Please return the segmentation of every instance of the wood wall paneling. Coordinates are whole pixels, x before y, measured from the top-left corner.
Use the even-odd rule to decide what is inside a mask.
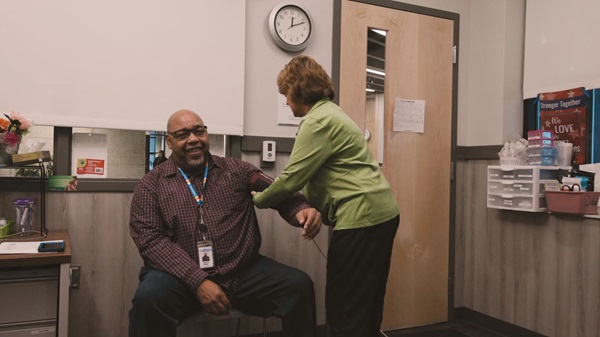
[[[497,165],[497,160],[461,160],[457,164],[454,307],[464,307],[548,336],[563,337],[600,337],[600,325],[597,318],[600,314],[600,219],[487,209],[486,204],[487,165]],[[49,229],[69,229],[72,249],[72,263],[81,265],[81,285],[79,289],[70,289],[70,336],[102,337],[107,336],[127,336],[129,303],[137,286],[137,275],[142,262],[128,234],[130,193],[71,193],[49,192],[47,196],[47,221]],[[302,240],[297,230],[280,221],[276,212],[259,211],[263,241],[262,253],[309,272],[315,283],[319,324],[324,324],[324,305],[325,261],[312,242]],[[34,193],[1,192],[0,197],[0,209],[4,213],[12,211],[12,198],[25,195],[38,195]],[[261,320],[242,320],[242,333],[259,333]],[[327,252],[328,230],[324,227],[316,242],[323,251]],[[269,330],[280,330],[280,325],[277,319],[269,319]],[[226,332],[230,322],[223,325],[202,328]],[[280,171],[285,158],[279,158],[270,175]],[[258,154],[251,154],[244,159],[258,164]]]
[[[81,281],[79,289],[70,289],[70,309],[69,335],[94,337],[117,336],[128,336],[128,313],[133,295],[138,284],[138,274],[142,261],[128,231],[129,211],[132,193],[48,192],[47,197],[47,226],[49,230],[69,229],[72,251],[72,264],[81,265]],[[290,226],[280,218],[277,212],[270,210],[258,210],[257,214],[260,224],[263,241],[260,253],[307,272],[315,284],[318,324],[325,325],[324,308],[325,270],[326,262],[314,243],[302,238],[300,229]],[[227,336],[235,334],[235,322],[221,321],[201,325],[181,332],[181,336],[193,336],[199,329],[211,336]],[[259,333],[262,329],[262,319],[255,318],[241,320],[241,334]],[[327,252],[329,232],[324,226],[315,241],[323,251]],[[279,154],[276,166],[264,172],[275,177],[287,161],[287,155]],[[23,193],[0,193],[0,205],[12,208],[11,200]],[[280,320],[272,317],[268,321],[268,331],[281,330]],[[259,166],[259,154],[253,153],[243,158]]]
[[[498,165],[498,160],[459,161],[457,168],[457,207],[455,265],[455,307],[465,307],[501,320],[548,336],[595,337],[600,336],[600,326],[597,319],[600,311],[600,220],[582,217],[488,209],[486,203],[487,165]]]

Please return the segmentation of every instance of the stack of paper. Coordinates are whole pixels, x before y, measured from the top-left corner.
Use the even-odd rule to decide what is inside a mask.
[[[0,254],[37,254],[39,245],[43,242],[47,243],[58,242],[63,242],[63,240],[52,240],[50,241],[35,241],[21,242],[5,241],[0,243]]]

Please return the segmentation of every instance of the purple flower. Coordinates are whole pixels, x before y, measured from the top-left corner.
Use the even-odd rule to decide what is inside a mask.
[[[19,134],[12,132],[10,132],[5,134],[4,141],[6,143],[10,146],[13,146],[21,142],[21,137]]]

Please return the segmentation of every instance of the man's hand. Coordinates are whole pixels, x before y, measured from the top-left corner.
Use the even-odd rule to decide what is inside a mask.
[[[307,239],[311,240],[319,233],[322,223],[321,214],[314,208],[308,208],[298,212],[296,215],[296,219],[303,227],[302,235]]]
[[[196,291],[196,297],[202,305],[205,311],[211,314],[219,316],[225,315],[229,313],[232,307],[228,298],[219,285],[209,279],[205,279],[200,285]]]

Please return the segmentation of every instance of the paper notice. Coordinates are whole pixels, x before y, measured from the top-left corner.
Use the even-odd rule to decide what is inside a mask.
[[[424,124],[425,100],[413,100],[397,98],[395,99],[393,132],[411,132],[424,133]]]

